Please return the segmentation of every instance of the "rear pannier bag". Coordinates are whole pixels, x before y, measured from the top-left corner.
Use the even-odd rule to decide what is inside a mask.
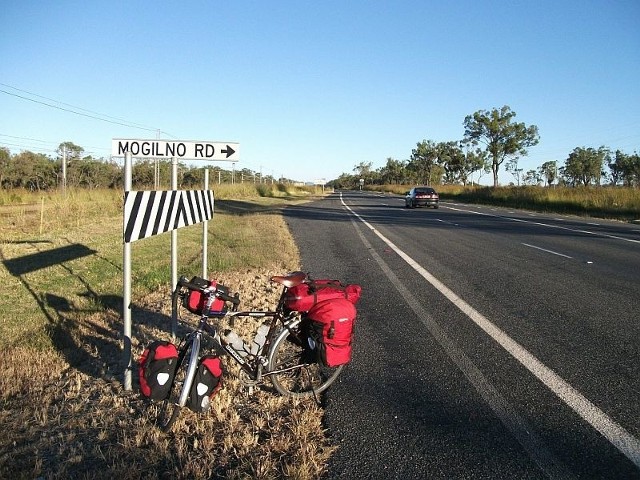
[[[175,345],[167,341],[154,341],[144,351],[139,361],[139,381],[141,393],[152,400],[163,400],[168,396],[174,377],[177,363],[178,355],[177,349]]]
[[[324,280],[314,280],[308,283],[303,283],[293,287],[289,288],[285,294],[285,306],[290,310],[295,311],[306,312],[310,310],[315,304],[325,300],[336,298],[348,299],[353,305],[359,300],[361,292],[361,286],[355,284],[343,285],[340,281],[336,280],[322,279]]]
[[[209,409],[211,401],[222,385],[222,378],[223,372],[220,358],[214,355],[207,355],[201,358],[198,368],[191,387],[188,403],[189,408],[195,412],[204,412]]]
[[[335,367],[351,362],[352,344],[356,314],[356,309],[352,302],[343,298],[324,300],[314,305],[304,317],[307,323],[309,342],[317,351],[317,358],[323,364],[329,367]]]
[[[184,296],[183,306],[193,313],[198,315],[202,315],[205,305],[205,295],[201,292],[197,290],[190,290],[188,294]],[[202,289],[212,286],[228,295],[229,291],[227,287],[219,284],[214,280],[208,280],[198,277],[193,277],[190,282],[201,287]],[[210,311],[225,311],[225,302],[217,297],[211,305]]]

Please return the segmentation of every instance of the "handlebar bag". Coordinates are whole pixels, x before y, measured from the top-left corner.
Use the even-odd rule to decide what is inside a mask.
[[[223,372],[220,358],[214,355],[206,355],[201,358],[190,392],[188,403],[189,408],[193,411],[198,413],[208,411],[211,401],[222,385],[222,380]]]
[[[360,297],[361,291],[361,286],[356,284],[343,285],[340,281],[336,280],[322,279],[300,284],[296,286],[289,288],[285,294],[284,304],[287,309],[294,311],[307,312],[316,304],[325,300],[337,298],[347,299],[353,304],[357,303]]]
[[[139,360],[139,369],[138,367],[140,389],[142,394],[152,400],[162,400],[168,397],[174,377],[177,363],[178,355],[177,349],[175,345],[167,341],[154,341],[145,349]]]
[[[327,367],[336,367],[350,362],[351,358],[355,319],[357,314],[356,309],[352,302],[344,298],[336,298],[319,302],[312,307],[304,317],[307,323],[309,342],[310,346],[316,348],[318,360]]]
[[[193,313],[198,315],[202,315],[205,305],[205,296],[201,291],[189,289],[189,293],[183,297],[183,306]],[[205,288],[212,286],[227,295],[229,294],[229,289],[223,285],[219,284],[214,280],[208,280],[198,277],[193,277],[190,282],[204,289]],[[211,306],[210,311],[223,311],[226,309],[224,300],[216,297]]]

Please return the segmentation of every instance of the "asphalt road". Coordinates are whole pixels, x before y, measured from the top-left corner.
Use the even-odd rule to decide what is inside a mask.
[[[440,208],[405,209],[403,198],[360,192],[339,192],[319,201],[286,209],[285,217],[300,250],[303,268],[317,278],[335,278],[364,287],[358,311],[353,361],[325,396],[325,425],[334,444],[339,447],[330,464],[328,478],[471,478],[588,478],[625,479],[640,478],[640,225],[441,202]]]

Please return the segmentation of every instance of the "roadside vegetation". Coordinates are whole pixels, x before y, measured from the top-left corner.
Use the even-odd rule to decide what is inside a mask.
[[[436,187],[452,185],[474,185],[472,180],[491,172],[493,179],[493,187],[497,189],[500,185],[581,187],[602,186],[640,188],[640,154],[613,150],[605,146],[576,146],[565,158],[551,159],[536,168],[524,171],[519,164],[519,159],[528,154],[529,149],[536,146],[540,140],[537,126],[515,121],[516,113],[507,105],[487,111],[481,110],[466,116],[463,122],[464,132],[462,138],[448,141],[436,141],[428,139],[417,142],[407,159],[387,158],[384,166],[373,170],[371,161],[363,161],[356,165],[351,173],[344,173],[330,183],[334,188],[357,188],[361,181],[365,186],[378,185],[428,185]],[[509,173],[509,182],[499,182],[500,171]]]
[[[223,388],[216,397],[209,413],[197,415],[185,410],[170,435],[160,433],[147,415],[146,404],[137,391],[125,392],[122,387],[122,192],[111,190],[68,190],[66,195],[55,192],[1,191],[0,214],[0,345],[3,351],[0,362],[0,421],[4,430],[0,440],[0,478],[317,478],[324,470],[333,448],[322,430],[322,409],[312,400],[291,400],[277,396],[267,386],[249,394],[228,362]],[[209,222],[209,268],[212,276],[240,293],[243,307],[265,308],[274,305],[280,292],[269,284],[268,276],[299,268],[299,255],[280,213],[281,207],[313,197],[315,189],[268,187],[229,187],[217,188],[214,219]],[[151,340],[169,338],[170,292],[170,236],[165,234],[133,243],[133,348],[136,359]],[[201,224],[178,230],[179,273],[189,276],[201,271]],[[255,324],[239,324],[240,330],[251,331]]]
[[[631,221],[640,221],[640,189],[624,187],[565,187],[515,186],[494,188],[490,187],[447,185],[435,186],[441,198],[466,203],[473,203],[556,213]],[[404,195],[410,187],[402,185],[371,185],[365,188],[375,191]]]

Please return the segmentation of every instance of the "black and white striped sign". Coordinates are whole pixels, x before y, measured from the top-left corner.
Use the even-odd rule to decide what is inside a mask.
[[[213,217],[214,205],[213,190],[200,190],[188,191],[172,190],[170,191],[133,191],[125,192],[124,219],[124,242],[128,243],[162,233],[174,230],[182,227],[200,223]]]

